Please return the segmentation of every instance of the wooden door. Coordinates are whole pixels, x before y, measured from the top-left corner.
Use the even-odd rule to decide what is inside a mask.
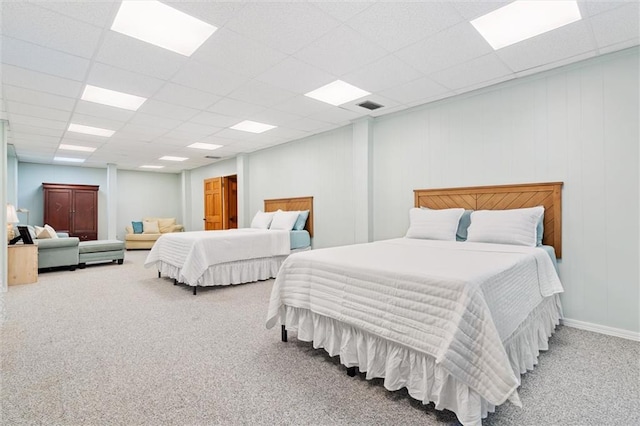
[[[73,230],[72,223],[73,208],[72,203],[73,193],[71,189],[53,188],[45,190],[44,197],[45,195],[44,205],[45,209],[44,214],[44,224],[48,224],[57,231],[70,233]]]
[[[78,189],[74,191],[73,203],[72,226],[72,234],[79,237],[83,240],[97,240],[97,214],[96,210],[97,206],[97,191],[93,190],[88,190]]]
[[[221,177],[204,180],[204,214],[205,230],[219,230],[223,229],[223,178]]]
[[[224,185],[225,195],[224,199],[225,223],[225,229],[236,229],[238,226],[237,191],[237,175],[233,175],[224,178]]]

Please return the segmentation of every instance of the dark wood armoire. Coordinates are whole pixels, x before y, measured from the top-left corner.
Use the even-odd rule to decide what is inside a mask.
[[[68,232],[70,236],[79,237],[81,241],[90,240],[97,240],[98,228],[98,185],[87,185],[65,184],[43,183],[44,197],[44,223],[49,225],[59,232]]]

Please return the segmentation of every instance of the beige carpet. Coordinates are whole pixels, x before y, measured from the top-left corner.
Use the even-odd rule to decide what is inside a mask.
[[[83,270],[41,273],[37,284],[12,286],[0,302],[4,309],[1,333],[1,400],[0,425],[42,424],[47,425],[271,425],[336,424],[433,425],[456,424],[455,416],[448,412],[441,413],[408,397],[405,391],[387,392],[379,380],[367,381],[361,376],[349,379],[339,362],[307,343],[297,341],[293,332],[288,343],[280,342],[280,329],[266,330],[264,324],[272,281],[225,287],[199,289],[197,297],[192,295],[190,287],[174,286],[169,279],[158,279],[156,270],[141,267],[147,251],[127,252],[124,264],[93,265]],[[551,349],[541,356],[538,368],[524,377],[520,393],[524,408],[520,409],[507,403],[486,419],[484,425],[525,425],[556,424],[569,425],[640,424],[639,372],[640,344],[561,326],[550,342]]]

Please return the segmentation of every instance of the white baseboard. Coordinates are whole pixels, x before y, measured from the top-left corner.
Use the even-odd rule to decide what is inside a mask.
[[[635,341],[640,341],[640,333],[622,329],[586,322],[565,318],[560,321],[564,325],[575,328],[613,336]]]

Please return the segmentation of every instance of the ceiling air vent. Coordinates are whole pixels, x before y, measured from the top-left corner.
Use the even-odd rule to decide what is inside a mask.
[[[206,155],[205,158],[210,159],[215,159],[217,160],[222,158],[223,157],[208,155]]]
[[[365,101],[356,105],[370,110],[374,110],[383,107],[383,105],[378,104],[371,101]]]

